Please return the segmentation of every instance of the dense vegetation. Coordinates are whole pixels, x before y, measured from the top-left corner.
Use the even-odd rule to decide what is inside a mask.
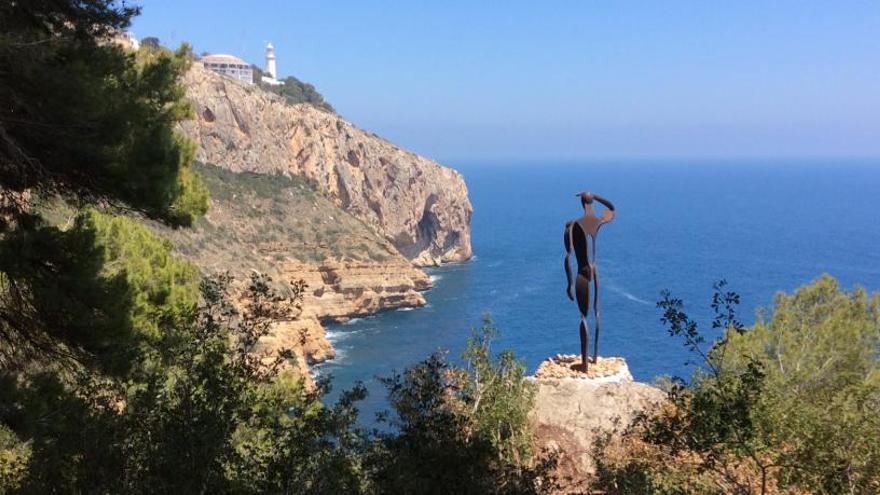
[[[126,25],[134,10],[96,2],[7,2],[0,5],[0,60],[7,69],[0,73],[0,98],[4,112],[0,121],[0,204],[2,208],[0,227],[0,360],[15,368],[30,359],[67,356],[101,366],[105,371],[125,368],[127,347],[115,344],[137,336],[128,313],[141,304],[127,297],[135,290],[124,274],[109,275],[100,238],[99,219],[78,215],[67,230],[47,224],[38,213],[31,211],[29,201],[36,194],[58,194],[77,206],[89,203],[118,204],[173,225],[189,225],[207,210],[207,194],[200,178],[189,169],[194,147],[173,129],[173,124],[189,113],[178,78],[186,66],[185,47],[177,54],[149,49],[135,55],[105,40]]]
[[[0,3],[0,104],[0,420],[0,493],[540,493],[554,490],[553,458],[534,451],[527,420],[534,393],[512,352],[490,353],[495,330],[489,321],[474,332],[458,366],[439,353],[385,380],[392,410],[380,418],[392,428],[368,432],[357,424],[361,387],[345,392],[336,404],[323,404],[326,382],[309,388],[289,365],[292,353],[261,354],[257,343],[278,321],[298,318],[304,285],[254,273],[241,292],[228,275],[205,278],[158,234],[199,223],[208,205],[206,185],[191,166],[193,146],[174,131],[174,124],[189,113],[178,79],[190,57],[186,47],[173,54],[150,43],[134,54],[108,41],[138,10],[107,0],[62,0]],[[598,447],[599,486],[612,493],[844,493],[867,494],[880,492],[880,295],[842,291],[829,276],[789,295],[779,295],[773,313],[747,329],[735,317],[738,296],[720,284],[712,302],[718,339],[709,345],[679,301],[668,294],[660,304],[664,322],[703,362],[691,379],[670,384],[668,401]],[[202,169],[221,203],[242,193],[268,213],[280,191],[311,197],[312,189],[295,179],[240,177],[206,167]],[[35,198],[61,198],[65,207],[46,210],[33,207]],[[139,216],[165,226],[148,228]]]
[[[620,441],[604,446],[602,484],[613,493],[712,494],[827,493],[873,494],[880,492],[880,360],[880,293],[870,297],[862,290],[842,292],[833,278],[825,276],[789,295],[779,294],[772,315],[747,329],[734,317],[738,296],[720,284],[711,304],[717,315],[711,326],[722,333],[705,353],[699,326],[684,313],[682,302],[668,295],[660,304],[671,334],[683,337],[689,347],[703,362],[688,384],[680,380],[669,388],[669,401],[653,414],[639,419]]]
[[[465,367],[450,366],[442,354],[435,354],[402,374],[384,379],[395,415],[384,418],[394,427],[391,434],[378,434],[368,458],[373,467],[373,478],[379,493],[511,493],[544,493],[552,491],[557,485],[553,475],[554,455],[532,452],[532,438],[526,418],[534,397],[533,389],[524,379],[524,366],[507,350],[493,358],[489,352],[491,340],[497,333],[488,317],[482,327],[474,332],[463,354]]]
[[[262,82],[262,70],[256,66],[252,66],[254,73],[254,79],[260,88],[264,90],[284,97],[289,103],[294,104],[305,103],[330,112],[336,112],[333,108],[316,89],[312,84],[301,81],[295,77],[289,76],[278,81],[283,84],[277,85],[273,85]]]
[[[176,56],[161,50],[147,50],[135,55],[105,39],[125,27],[136,10],[124,5],[117,8],[110,1],[40,2],[3,2],[0,6],[0,103],[3,112],[0,126],[0,186],[4,191],[3,206],[13,216],[20,214],[25,191],[55,192],[97,201],[121,201],[130,207],[175,224],[187,224],[205,212],[206,196],[199,180],[189,169],[195,147],[174,130],[173,123],[188,115],[190,110],[177,79],[188,63],[185,46]]]

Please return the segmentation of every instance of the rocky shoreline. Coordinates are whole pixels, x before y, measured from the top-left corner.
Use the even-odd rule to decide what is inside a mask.
[[[308,373],[308,365],[320,363],[335,357],[335,351],[327,337],[323,324],[329,322],[342,322],[351,318],[372,315],[382,311],[426,305],[422,292],[432,288],[431,278],[421,270],[405,260],[395,262],[339,262],[333,261],[318,265],[291,261],[282,264],[280,268],[282,275],[289,280],[304,280],[307,286],[303,301],[303,312],[296,321],[279,323],[273,332],[261,340],[262,348],[271,352],[286,348],[293,349],[298,358],[297,367],[304,373]]]

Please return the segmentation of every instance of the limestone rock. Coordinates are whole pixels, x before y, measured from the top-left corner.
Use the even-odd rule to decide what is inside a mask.
[[[296,357],[295,367],[304,378],[308,387],[313,385],[308,365],[319,363],[335,357],[335,351],[326,336],[322,321],[344,321],[351,317],[369,315],[382,311],[405,307],[420,306],[425,304],[424,296],[419,292],[431,288],[430,278],[422,271],[398,255],[397,259],[378,262],[347,262],[329,261],[318,264],[289,261],[271,269],[275,280],[304,280],[308,285],[302,303],[303,311],[296,320],[277,322],[268,335],[260,339],[257,351],[273,355],[282,350],[291,350]],[[244,283],[241,275],[239,285]]]
[[[535,373],[535,378],[568,378],[591,379],[597,384],[596,380],[611,381],[618,381],[623,380],[632,381],[632,377],[624,359],[619,357],[605,358],[600,356],[597,361],[588,363],[587,373],[584,373],[581,356],[572,354],[568,355],[558,354],[556,356],[546,359],[540,364]]]
[[[261,340],[261,347],[269,352],[290,349],[298,356],[296,366],[306,377],[308,365],[332,358],[334,353],[322,326],[321,321],[336,321],[406,306],[424,306],[425,300],[420,292],[431,288],[430,278],[360,220],[336,206],[301,180],[233,172],[210,166],[196,166],[210,191],[211,202],[208,214],[189,229],[172,229],[154,221],[147,224],[171,241],[178,253],[193,261],[206,274],[228,272],[234,276],[241,290],[253,270],[268,275],[277,282],[305,281],[307,286],[302,305],[302,314],[298,320],[279,322],[270,334]]]
[[[266,354],[269,360],[283,350],[291,350],[296,358],[293,364],[299,374],[305,381],[307,388],[314,385],[308,365],[331,359],[335,356],[335,352],[327,338],[324,329],[316,317],[310,314],[303,314],[297,320],[278,322],[269,334],[261,338],[258,344],[257,352]]]
[[[303,312],[297,320],[280,322],[273,328],[271,333],[260,340],[260,349],[271,353],[286,349],[292,350],[297,357],[296,367],[309,386],[313,384],[308,365],[319,363],[335,357],[335,351],[327,338],[321,320],[342,321],[355,316],[369,315],[380,311],[398,308],[425,305],[425,298],[418,292],[431,288],[431,282],[429,276],[398,255],[397,259],[378,262],[347,262],[329,261],[319,264],[290,261],[279,266],[280,276],[289,280],[303,280],[308,284],[303,301]]]
[[[309,286],[302,304],[321,320],[343,321],[351,317],[373,314],[380,311],[410,306],[422,306],[426,301],[420,292],[431,288],[431,281],[427,275],[402,258],[398,258],[379,262],[345,262],[329,261],[319,265],[290,261],[281,266],[281,272],[286,278],[305,281]]]
[[[306,177],[315,182],[319,190],[343,209],[360,219],[390,241],[404,256],[420,265],[430,265],[448,261],[461,261],[471,258],[470,231],[471,207],[463,178],[458,172],[402,149],[349,123],[337,115],[306,104],[290,105],[279,96],[228,79],[194,64],[183,80],[196,114],[195,119],[182,123],[183,131],[199,145],[197,160],[237,171],[247,171],[270,174],[279,173]]]
[[[595,465],[592,455],[594,444],[599,437],[625,427],[634,419],[636,414],[658,404],[666,396],[661,390],[646,384],[634,382],[622,358],[611,358],[620,360],[622,365],[617,373],[599,378],[529,378],[537,387],[534,408],[530,417],[539,449],[545,448],[556,451],[559,456],[559,476],[570,480],[566,483],[566,493],[581,493],[590,477],[595,473]]]

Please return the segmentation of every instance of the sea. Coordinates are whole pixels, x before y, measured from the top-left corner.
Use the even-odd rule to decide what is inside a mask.
[[[662,326],[657,302],[664,290],[683,300],[686,309],[709,339],[718,335],[711,330],[713,284],[723,279],[741,298],[738,316],[749,325],[760,311],[770,314],[776,293],[789,292],[827,272],[838,279],[842,287],[880,290],[880,160],[710,160],[679,162],[658,160],[630,162],[449,163],[464,175],[473,207],[472,232],[473,260],[427,270],[434,282],[424,307],[399,309],[326,327],[338,357],[316,367],[317,374],[332,377],[333,391],[325,398],[331,402],[340,392],[362,381],[370,395],[360,404],[361,420],[368,425],[388,406],[386,393],[378,378],[400,372],[434,352],[447,352],[451,361],[457,361],[468,337],[488,314],[500,332],[492,350],[512,349],[531,374],[542,360],[558,353],[579,353],[578,307],[565,296],[563,231],[566,222],[583,214],[577,192],[589,190],[608,198],[617,207],[615,220],[601,228],[597,243],[601,314],[600,355],[625,357],[636,380],[649,382],[661,376],[687,377],[693,370],[693,356]]]

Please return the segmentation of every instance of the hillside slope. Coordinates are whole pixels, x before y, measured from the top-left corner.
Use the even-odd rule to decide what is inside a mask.
[[[425,301],[420,292],[431,287],[430,278],[397,252],[393,246],[360,220],[339,208],[315,190],[310,182],[301,178],[228,171],[219,167],[200,165],[194,168],[203,176],[210,193],[210,211],[190,229],[172,229],[155,222],[147,222],[150,227],[173,242],[177,252],[191,260],[208,274],[228,271],[241,281],[246,279],[252,270],[263,272],[280,281],[304,280],[308,285],[303,302],[303,313],[297,321],[282,322],[264,344],[274,348],[291,347],[304,358],[301,362],[318,362],[333,356],[333,350],[326,338],[321,321],[337,321],[399,307],[424,305]]]
[[[354,126],[337,115],[306,104],[291,105],[281,97],[223,77],[194,64],[183,80],[197,117],[182,124],[183,131],[199,144],[198,159],[230,170],[299,176],[311,179],[319,191],[341,208],[363,221],[390,242],[404,256],[419,265],[430,265],[448,261],[462,261],[471,257],[470,220],[472,211],[464,181],[458,172],[402,149]]]

